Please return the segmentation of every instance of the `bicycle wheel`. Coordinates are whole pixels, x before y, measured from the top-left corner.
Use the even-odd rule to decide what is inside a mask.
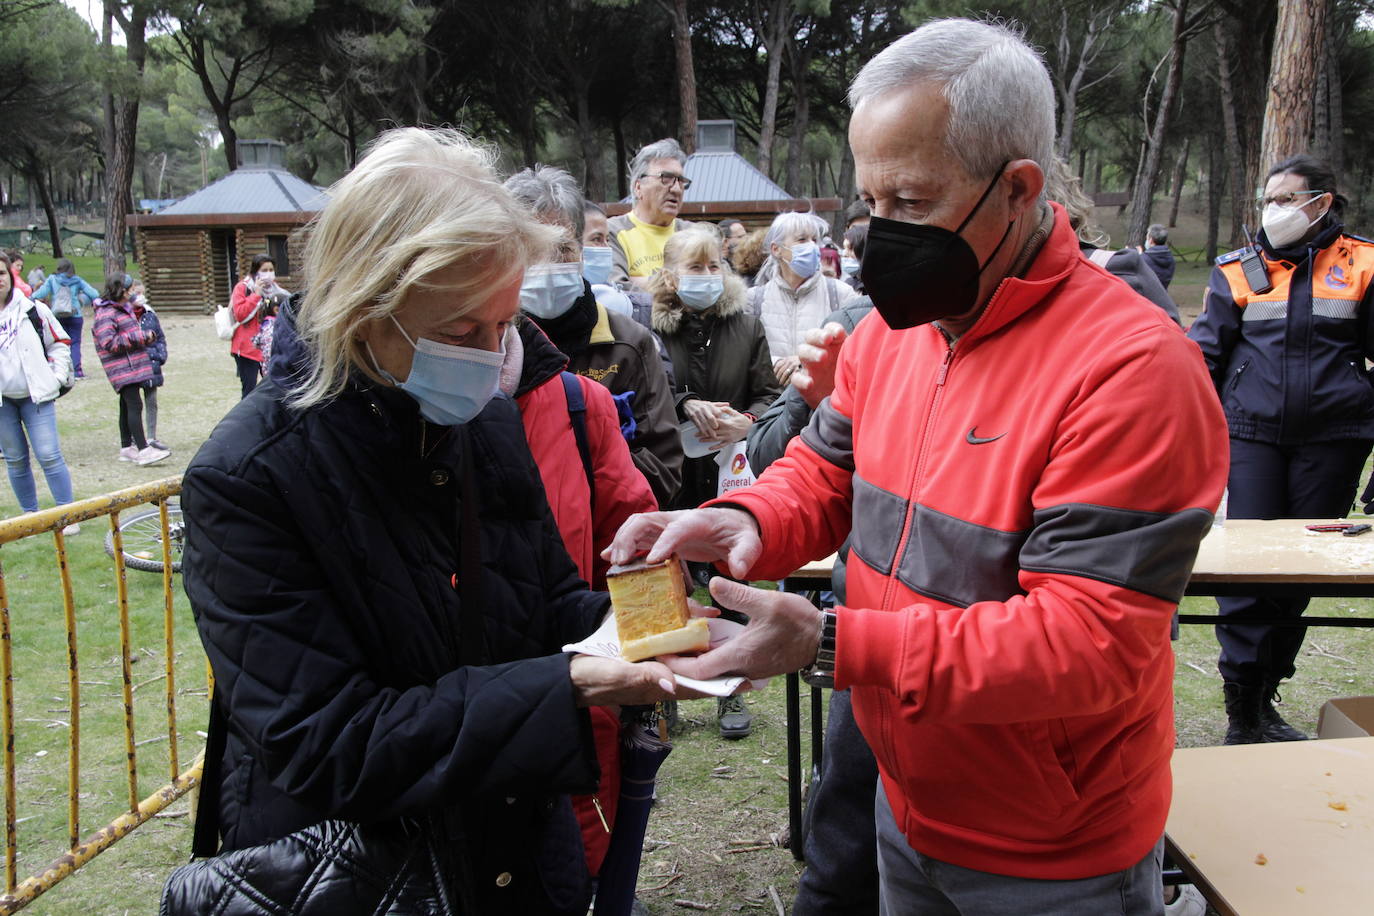
[[[122,542],[124,563],[127,568],[158,573],[163,570],[163,546],[160,513],[157,507],[139,511],[121,519],[119,526]],[[183,537],[184,530],[179,506],[169,504],[167,508],[173,572],[180,572]],[[105,550],[108,556],[115,557],[114,532],[107,532],[105,538]]]

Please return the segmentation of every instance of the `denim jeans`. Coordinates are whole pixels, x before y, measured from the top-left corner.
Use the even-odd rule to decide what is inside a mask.
[[[49,489],[57,505],[72,502],[72,487],[70,475],[62,454],[58,437],[55,400],[36,405],[30,398],[15,399],[4,396],[0,409],[0,447],[3,451],[11,485],[20,506],[26,512],[36,511],[38,507],[36,486],[29,459],[30,444],[47,481]]]
[[[85,377],[82,367],[81,346],[81,339],[84,320],[83,315],[79,312],[73,316],[58,317],[58,321],[70,338],[70,350],[74,371],[77,377]]]
[[[1109,874],[1077,880],[1051,880],[1003,876],[946,863],[914,851],[898,827],[880,781],[876,794],[875,806],[880,884],[880,916],[959,916],[966,913],[981,916],[1027,916],[1031,914],[1053,914],[1057,916],[1164,916],[1162,877],[1163,837],[1136,865]]]

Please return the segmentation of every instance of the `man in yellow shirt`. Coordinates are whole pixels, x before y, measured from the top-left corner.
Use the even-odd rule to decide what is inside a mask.
[[[613,265],[610,276],[611,282],[643,288],[652,274],[662,266],[664,245],[673,233],[687,227],[687,222],[676,218],[690,181],[685,175],[686,156],[677,142],[670,137],[642,147],[632,162],[630,172],[634,205],[630,212],[609,220],[609,244],[612,250]]]

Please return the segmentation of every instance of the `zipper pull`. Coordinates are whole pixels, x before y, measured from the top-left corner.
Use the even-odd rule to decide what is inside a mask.
[[[954,350],[952,346],[947,349],[945,358],[940,368],[937,378],[937,387],[941,387],[945,382],[950,365],[954,356]]]

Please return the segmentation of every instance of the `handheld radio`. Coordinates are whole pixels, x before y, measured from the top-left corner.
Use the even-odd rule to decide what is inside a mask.
[[[1269,292],[1273,287],[1264,261],[1249,232],[1248,228],[1242,227],[1247,243],[1240,260],[1243,273],[1252,293],[1261,294]]]

